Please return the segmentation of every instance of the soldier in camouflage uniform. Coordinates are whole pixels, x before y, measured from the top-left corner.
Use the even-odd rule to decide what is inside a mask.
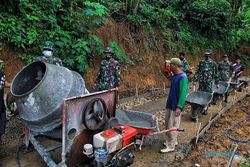
[[[44,46],[43,49],[42,56],[37,57],[35,61],[40,61],[52,64],[59,66],[62,66],[62,62],[61,60],[54,57],[53,53],[54,49],[53,50],[54,43],[50,41],[46,41]]]
[[[198,90],[208,92],[210,92],[211,94],[212,90],[213,83],[214,81],[216,85],[218,83],[219,79],[217,72],[217,65],[215,61],[211,60],[211,57],[212,53],[211,49],[207,49],[204,54],[205,56],[205,60],[200,61],[196,72],[194,76],[194,81],[198,81],[199,85],[199,86]]]
[[[182,64],[181,67],[181,68],[183,71],[184,72],[187,74],[192,73],[192,71],[186,59],[185,58],[185,53],[183,52],[182,51],[179,55],[179,59],[180,59]]]
[[[99,91],[104,90],[106,90],[117,87],[120,85],[120,67],[118,61],[116,61],[113,57],[114,53],[113,49],[108,47],[105,52],[106,53],[106,57],[105,60],[102,61],[101,64],[100,70],[97,76],[96,83],[97,88],[98,86]]]
[[[223,56],[223,60],[219,63],[218,68],[221,82],[222,81],[228,81],[232,75],[232,69],[233,65],[232,62],[229,61],[228,56],[229,55],[225,54]]]
[[[229,81],[229,80],[232,75],[232,70],[233,66],[232,62],[229,61],[228,56],[229,55],[225,54],[223,56],[223,60],[219,63],[218,68],[220,79],[222,81]],[[224,100],[227,104],[229,94],[227,91],[225,94],[225,100]],[[214,97],[215,99],[216,101],[216,96]]]

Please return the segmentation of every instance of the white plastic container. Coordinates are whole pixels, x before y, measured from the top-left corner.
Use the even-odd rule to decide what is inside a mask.
[[[101,132],[95,135],[94,134],[93,144],[95,148],[105,148],[108,152],[109,154],[122,148],[122,135],[119,134],[112,130],[106,130],[108,131]],[[106,135],[107,133],[111,133],[107,135]]]
[[[93,148],[92,144],[85,144],[83,148],[83,153],[88,156],[91,156],[89,155],[93,154]]]

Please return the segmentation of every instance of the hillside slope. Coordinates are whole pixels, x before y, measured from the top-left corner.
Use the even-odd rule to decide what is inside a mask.
[[[107,46],[110,41],[116,41],[126,54],[129,56],[133,63],[133,65],[127,64],[125,63],[121,64],[122,84],[119,90],[131,89],[135,88],[137,84],[139,89],[143,89],[155,87],[163,87],[163,83],[167,83],[166,86],[168,86],[168,81],[163,75],[162,70],[165,60],[177,55],[171,55],[167,53],[164,49],[163,43],[159,40],[157,48],[149,49],[148,45],[150,42],[148,37],[143,31],[139,31],[136,38],[132,37],[130,29],[127,24],[121,24],[111,20],[111,21],[95,32],[95,34],[101,38],[104,42],[104,45]],[[8,47],[2,43],[0,46],[0,59],[4,60],[5,62],[4,70],[7,76],[7,80],[11,81],[16,74],[26,63],[20,60],[18,51],[16,51],[12,48]],[[88,87],[92,87],[99,69],[101,57],[97,55],[90,60],[90,68],[83,74],[82,74],[85,80]],[[197,64],[202,57],[202,53],[197,53],[196,57],[195,55],[187,55],[186,57],[192,67],[196,67]],[[218,52],[213,57],[216,61],[220,61],[220,56],[224,53]],[[246,47],[243,47],[242,50],[245,54],[250,54],[250,49]],[[245,71],[245,75],[249,75],[249,70]]]

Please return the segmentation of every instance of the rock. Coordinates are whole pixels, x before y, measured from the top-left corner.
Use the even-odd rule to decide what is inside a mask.
[[[197,163],[192,166],[193,167],[199,167],[201,166]]]
[[[175,156],[175,160],[178,161],[182,161],[185,157],[183,153],[177,153]]]

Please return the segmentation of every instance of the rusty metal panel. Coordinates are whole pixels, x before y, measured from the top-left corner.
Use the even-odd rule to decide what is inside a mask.
[[[105,103],[108,115],[108,117],[115,116],[117,89],[113,89],[111,90],[97,92],[76,97],[72,97],[64,100],[62,116],[62,128],[63,132],[62,139],[62,162],[65,161],[68,166],[76,166],[76,164],[85,163],[87,159],[82,152],[84,144],[91,143],[92,145],[93,139],[93,135],[99,132],[104,129],[100,129],[93,131],[86,128],[83,122],[83,116],[84,110],[88,104],[90,102],[95,99],[101,99]]]

